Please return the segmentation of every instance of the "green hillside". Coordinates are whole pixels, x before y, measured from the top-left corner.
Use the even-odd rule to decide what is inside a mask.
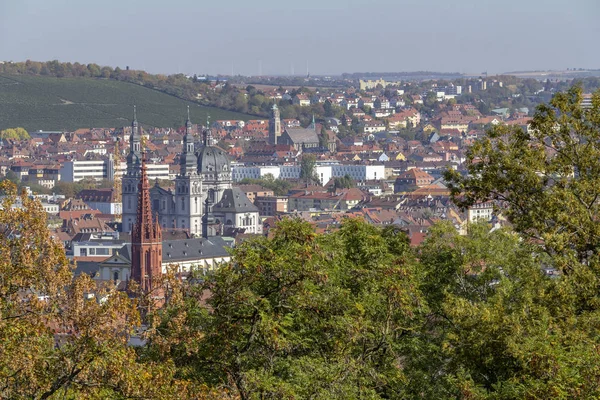
[[[37,76],[11,75],[0,75],[0,129],[19,126],[23,127],[29,131],[44,130],[74,130],[79,128],[100,127],[121,127],[130,123],[132,116],[132,106],[136,103],[138,120],[143,126],[172,127],[183,125],[186,118],[187,105],[189,104],[192,122],[203,123],[209,113],[211,120],[226,119],[238,119],[247,120],[255,117],[244,114],[198,105],[155,90],[129,83],[106,79],[86,78],[60,78]]]

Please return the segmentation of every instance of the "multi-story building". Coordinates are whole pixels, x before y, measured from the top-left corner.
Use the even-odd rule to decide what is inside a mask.
[[[77,197],[85,202],[90,208],[98,210],[102,213],[105,214],[117,215],[122,213],[122,203],[117,200],[116,192],[114,188],[101,188],[99,189],[87,189],[80,192]]]
[[[494,210],[494,206],[493,202],[482,202],[471,205],[467,211],[468,216],[468,220],[470,223],[479,222],[488,222],[492,219]]]
[[[255,205],[258,207],[260,215],[267,216],[274,216],[279,214],[288,212],[288,203],[289,199],[285,196],[257,196],[254,201]]]
[[[329,210],[335,210],[346,211],[358,205],[361,201],[365,201],[367,197],[362,191],[356,188],[342,190],[336,193],[322,192],[304,191],[295,193],[289,196],[288,211],[306,211]]]
[[[332,164],[316,164],[315,171],[322,185],[325,185],[331,178],[349,176],[355,181],[378,180],[385,178],[385,165],[374,165]],[[275,179],[300,179],[301,167],[298,165],[278,165],[250,166],[236,165],[232,167],[232,175],[234,181],[240,181],[245,178],[256,179],[262,178],[268,174],[272,175]]]
[[[101,180],[105,179],[112,180],[114,179],[114,161],[111,154],[107,159],[79,160],[68,161],[63,164],[60,170],[61,181],[72,182],[77,182],[85,179],[92,178],[97,180]]]

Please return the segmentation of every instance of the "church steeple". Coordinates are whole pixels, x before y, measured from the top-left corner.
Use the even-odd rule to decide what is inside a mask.
[[[276,104],[273,104],[271,117],[269,121],[269,145],[277,145],[278,140],[282,133],[281,128],[280,112]]]
[[[150,291],[153,287],[153,283],[162,273],[162,234],[160,225],[157,218],[153,218],[150,200],[150,187],[147,175],[146,159],[145,152],[142,156],[141,177],[139,184],[138,195],[138,203],[136,221],[132,234],[132,255],[131,278],[139,283],[143,291]]]
[[[203,135],[203,142],[204,146],[213,146],[214,144],[212,135],[212,131],[210,127],[210,116],[207,116],[206,128]]]
[[[136,221],[136,205],[138,198],[138,189],[140,180],[141,152],[141,140],[137,116],[136,107],[134,104],[133,109],[133,119],[131,124],[130,141],[130,151],[126,158],[126,171],[122,178],[122,219],[121,232],[132,232]]]
[[[205,200],[204,205],[204,214],[202,218],[202,237],[207,238],[210,236],[209,231],[209,227],[214,224],[214,218],[212,214],[213,199],[214,193],[211,189],[209,192]]]
[[[185,125],[185,131],[186,135],[191,135],[192,124],[190,120],[190,113],[189,104],[187,107],[187,119]]]
[[[139,131],[139,127],[137,119],[136,106],[134,105],[133,114],[134,112],[133,119],[131,126],[130,143],[130,152],[127,158],[128,166],[129,168],[129,164],[140,164],[141,146],[141,137]]]
[[[196,169],[197,159],[194,155],[194,145],[193,138],[191,130],[192,128],[192,124],[190,120],[189,111],[189,105],[187,110],[188,116],[186,121],[184,138],[183,149],[180,159],[180,174],[184,176],[189,174]]]

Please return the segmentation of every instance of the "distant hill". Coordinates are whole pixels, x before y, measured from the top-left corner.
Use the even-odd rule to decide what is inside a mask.
[[[0,75],[0,129],[21,126],[29,131],[44,130],[74,130],[79,128],[100,127],[120,127],[128,125],[132,118],[132,106],[137,104],[137,115],[139,123],[146,126],[167,127],[178,127],[184,124],[187,114],[187,105],[189,105],[192,123],[205,123],[208,114],[212,121],[222,119],[235,119],[248,120],[256,117],[248,115],[200,105],[164,93],[131,83],[99,78],[60,78],[40,76],[10,75]]]

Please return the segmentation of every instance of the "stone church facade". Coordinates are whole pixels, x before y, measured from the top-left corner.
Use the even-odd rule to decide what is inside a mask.
[[[202,143],[197,150],[191,130],[192,126],[188,115],[182,153],[180,157],[180,171],[175,180],[174,190],[160,187],[157,182],[150,190],[150,200],[153,214],[157,216],[160,226],[164,229],[179,229],[188,231],[192,236],[209,236],[228,235],[238,232],[262,234],[262,226],[258,209],[240,189],[232,187],[232,175],[230,161],[225,151],[215,145],[210,128],[204,130]],[[122,232],[131,232],[136,221],[138,188],[141,172],[141,138],[137,121],[134,116],[130,141],[130,152],[127,158],[127,169],[122,182],[122,195],[123,207]]]

